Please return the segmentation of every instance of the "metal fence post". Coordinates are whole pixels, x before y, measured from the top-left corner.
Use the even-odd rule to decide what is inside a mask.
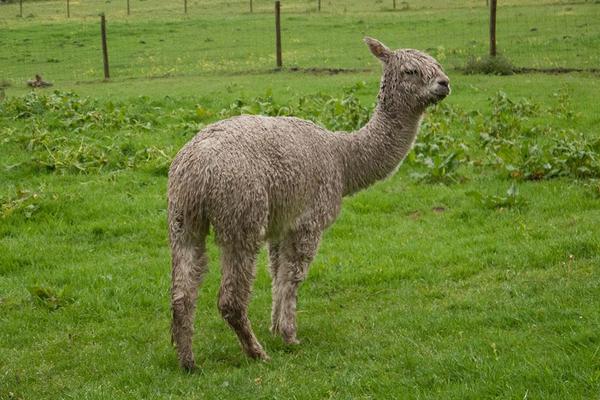
[[[282,62],[281,39],[281,35],[280,12],[280,1],[278,0],[275,3],[275,18],[276,40],[276,52],[277,68],[282,68]]]
[[[496,12],[497,0],[491,0],[490,3],[490,56],[495,57],[497,53],[496,44]]]
[[[101,35],[102,43],[103,59],[104,73],[104,77],[106,80],[110,78],[109,70],[108,51],[107,47],[106,28],[105,13],[100,14],[101,20]]]

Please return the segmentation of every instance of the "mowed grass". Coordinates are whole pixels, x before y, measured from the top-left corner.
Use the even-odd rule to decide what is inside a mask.
[[[344,87],[365,80],[355,95],[367,106],[375,100],[380,68],[360,42],[364,33],[382,37],[390,46],[431,47],[439,58],[436,42],[447,36],[443,30],[427,44],[392,22],[403,14],[380,8],[305,16],[298,1],[298,14],[287,17],[299,28],[314,22],[296,57],[298,67],[365,68],[371,70],[335,75],[271,71],[271,45],[256,44],[249,56],[246,37],[227,47],[234,26],[246,29],[244,15],[226,16],[213,10],[210,17],[194,14],[184,21],[158,13],[151,24],[138,17],[118,16],[123,42],[145,40],[157,45],[170,29],[180,32],[179,38],[151,51],[166,55],[154,74],[115,55],[115,78],[104,84],[93,74],[75,76],[66,66],[101,69],[65,50],[54,63],[43,59],[56,53],[43,43],[55,31],[57,40],[80,23],[57,16],[48,26],[36,26],[36,17],[17,21],[13,7],[4,37],[14,47],[1,47],[0,69],[12,85],[5,89],[9,98],[26,94],[21,81],[41,65],[58,88],[97,98],[98,109],[142,109],[134,120],[106,129],[92,114],[89,127],[67,133],[57,120],[0,115],[0,196],[3,216],[0,220],[0,399],[110,398],[419,399],[475,399],[490,398],[597,399],[600,395],[600,190],[598,180],[565,178],[518,182],[520,206],[489,208],[471,195],[504,196],[512,181],[494,167],[463,166],[464,179],[445,185],[416,181],[409,175],[420,168],[407,162],[394,177],[346,200],[338,221],[326,233],[299,299],[299,346],[291,348],[269,334],[270,286],[265,254],[261,252],[250,315],[255,331],[273,360],[268,363],[251,361],[242,354],[234,334],[220,318],[216,305],[219,282],[218,249],[209,238],[210,273],[202,287],[197,312],[194,346],[199,368],[193,375],[180,372],[169,334],[169,297],[170,271],[166,224],[166,179],[163,168],[112,168],[84,173],[46,171],[27,166],[37,155],[34,142],[14,142],[15,135],[37,138],[32,132],[47,130],[50,137],[63,135],[123,149],[160,148],[170,155],[193,135],[193,128],[219,118],[219,111],[239,99],[252,98],[270,91],[279,103],[293,102],[299,96],[322,92],[341,97]],[[514,102],[523,98],[547,108],[564,106],[575,114],[571,119],[545,115],[538,121],[556,132],[565,128],[583,132],[589,139],[599,138],[600,105],[596,98],[600,83],[597,74],[542,75],[538,74],[503,77],[464,76],[450,68],[453,93],[445,102],[455,109],[491,115],[489,98],[502,89]],[[198,38],[191,31],[199,23],[212,34],[199,36],[209,61],[227,60],[215,69],[195,68],[191,56],[182,61],[178,70],[164,75],[164,70],[178,65],[171,56]],[[15,45],[28,37],[32,61],[12,59],[26,48]],[[424,2],[420,20],[448,18],[446,14],[430,10]],[[70,37],[87,46],[95,41],[95,24],[88,35]],[[255,26],[270,40],[270,26],[259,15]],[[451,125],[448,133],[460,141],[466,136],[461,126]],[[359,32],[350,24],[361,20],[370,28]],[[461,33],[469,24],[447,21]],[[143,34],[127,39],[127,26]],[[570,62],[569,53],[560,52],[557,61]],[[259,12],[267,13],[269,5],[258,3]],[[576,46],[588,46],[583,35]],[[198,109],[211,113],[201,119]]]
[[[180,371],[168,335],[168,298],[169,276],[164,204],[164,178],[125,173],[116,179],[71,177],[43,180],[58,196],[30,221],[13,220],[2,228],[2,396],[22,398],[103,397],[298,398],[487,398],[491,397],[594,398],[598,389],[598,242],[597,237],[598,201],[581,188],[561,181],[523,185],[520,190],[532,205],[520,212],[484,210],[464,194],[470,189],[502,192],[504,183],[482,181],[451,188],[411,185],[403,174],[347,201],[339,221],[326,234],[318,256],[300,294],[300,347],[288,347],[268,333],[270,292],[264,257],[261,257],[250,314],[256,331],[273,359],[267,364],[248,360],[239,349],[235,337],[218,315],[215,304],[219,278],[215,247],[210,245],[211,272],[201,291],[194,343],[200,370],[189,376]],[[33,301],[26,288],[37,285],[64,291],[65,303],[55,312]]]

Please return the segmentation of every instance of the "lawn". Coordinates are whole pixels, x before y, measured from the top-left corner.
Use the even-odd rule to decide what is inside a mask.
[[[189,16],[181,17],[162,1],[133,2],[130,18],[115,2],[106,4],[113,41],[113,79],[103,83],[96,53],[98,2],[71,3],[72,20],[66,21],[58,2],[23,3],[38,10],[18,19],[18,2],[0,6],[3,45],[0,49],[0,72],[6,96],[0,106],[0,399],[112,398],[479,399],[487,398],[600,399],[600,127],[599,76],[592,72],[498,76],[464,75],[455,68],[465,58],[460,53],[475,31],[470,15],[486,13],[477,2],[446,2],[445,8],[430,0],[394,13],[384,1],[368,8],[361,2],[323,1],[320,15],[312,2],[288,2],[286,67],[350,69],[340,74],[291,70],[273,71],[270,1],[255,1],[252,16],[239,1],[217,9],[216,2],[190,2]],[[234,334],[220,318],[216,305],[219,280],[218,250],[209,237],[210,272],[200,292],[194,346],[199,369],[190,375],[180,371],[169,333],[170,268],[166,226],[166,169],[177,150],[205,124],[242,112],[297,115],[331,127],[350,129],[368,116],[376,96],[380,70],[360,40],[364,34],[380,37],[392,47],[408,46],[427,49],[446,64],[454,93],[426,116],[417,144],[397,175],[345,200],[339,220],[327,231],[299,298],[299,346],[287,346],[269,333],[270,282],[264,251],[260,256],[250,315],[256,333],[272,359],[269,363],[250,361],[240,350]],[[585,22],[598,15],[599,4],[554,4],[543,10],[514,0],[505,10],[524,19],[530,36],[564,23],[582,30],[570,36],[576,56],[553,39],[539,43],[521,36],[504,42],[516,65],[533,65],[542,53],[555,65],[598,68],[599,26]],[[40,68],[54,88],[30,92],[22,83]],[[556,9],[567,15],[582,13],[583,23],[559,19]],[[469,51],[485,52],[485,38],[481,35]],[[443,29],[427,22],[445,20]]]

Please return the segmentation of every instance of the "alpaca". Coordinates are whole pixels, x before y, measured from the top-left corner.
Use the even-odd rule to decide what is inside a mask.
[[[251,357],[268,361],[268,356],[253,333],[247,312],[255,270],[256,257],[263,243],[267,241],[272,285],[271,332],[282,336],[286,343],[297,344],[296,311],[298,285],[305,279],[324,230],[334,222],[340,210],[342,198],[367,187],[394,172],[413,144],[425,109],[450,94],[449,81],[438,62],[428,55],[412,49],[391,50],[377,40],[366,37],[365,41],[371,51],[384,65],[377,105],[369,122],[355,133],[331,132],[311,122],[289,117],[239,116],[209,125],[201,131],[178,152],[169,170],[168,189],[169,234],[172,256],[172,339],[176,347],[181,368],[190,370],[195,366],[192,348],[193,323],[198,288],[207,270],[205,239],[211,225],[221,252],[221,283],[218,299],[220,313],[236,334],[245,353]]]

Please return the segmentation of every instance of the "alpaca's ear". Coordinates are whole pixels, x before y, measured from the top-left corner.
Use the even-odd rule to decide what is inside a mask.
[[[373,38],[369,37],[365,37],[364,42],[368,45],[371,52],[375,56],[380,59],[384,63],[388,61],[392,53],[392,51],[383,44],[377,40]]]

